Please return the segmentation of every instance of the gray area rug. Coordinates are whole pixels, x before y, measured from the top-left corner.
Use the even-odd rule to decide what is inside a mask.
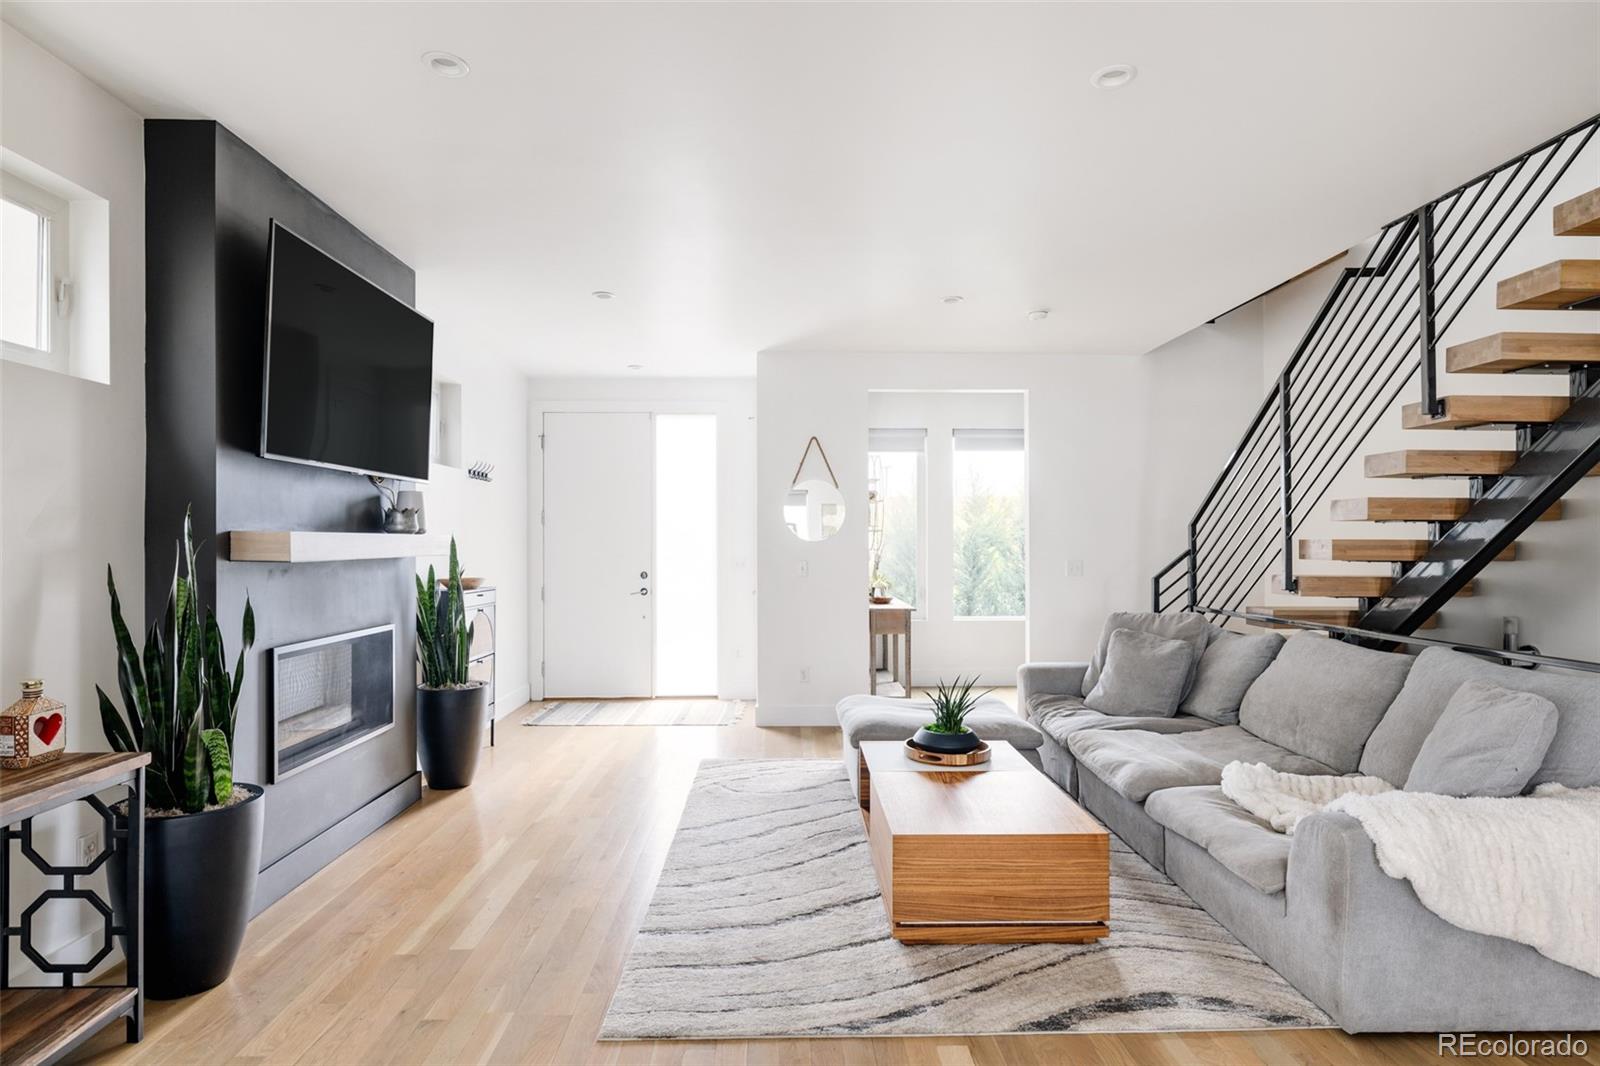
[[[1158,872],[1113,837],[1111,935],[1088,945],[902,945],[889,935],[860,814],[842,766],[835,760],[712,760],[702,761],[646,917],[633,943],[601,1032],[601,1039],[771,1037],[845,1035],[970,1035],[1058,1031],[1131,1032],[1327,1026],[1331,1021]]]
[[[725,726],[736,723],[744,711],[745,701],[706,699],[639,699],[635,700],[562,700],[530,712],[521,720],[524,726],[671,726],[680,725]]]

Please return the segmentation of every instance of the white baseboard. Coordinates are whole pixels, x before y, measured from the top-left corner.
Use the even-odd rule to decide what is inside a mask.
[[[757,727],[836,727],[838,722],[834,704],[816,705],[783,705],[763,704],[758,702],[755,709]]]
[[[83,933],[59,945],[39,949],[42,955],[53,961],[69,958],[86,958],[99,948],[103,935],[103,929],[97,920],[94,929]],[[10,974],[11,984],[16,987],[47,986],[60,987],[61,975],[44,973],[29,959],[19,952],[11,961]],[[120,942],[114,942],[112,952],[90,973],[74,975],[74,983],[80,985],[90,983],[100,979],[123,961]],[[102,894],[103,901],[109,898]]]
[[[530,692],[530,685],[525,684],[513,690],[509,694],[497,696],[495,708],[495,717],[497,721],[511,714],[529,702]]]

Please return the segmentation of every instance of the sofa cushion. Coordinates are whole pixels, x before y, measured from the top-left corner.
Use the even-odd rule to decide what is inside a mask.
[[[1238,723],[1240,706],[1247,690],[1275,659],[1284,644],[1284,637],[1277,633],[1246,635],[1224,631],[1218,634],[1201,656],[1192,687],[1180,707],[1181,711],[1225,725]]]
[[[1130,629],[1118,629],[1110,637],[1105,661],[1095,687],[1084,699],[1089,708],[1108,715],[1127,716],[1170,717],[1175,713],[1194,669],[1194,654],[1188,642]]]
[[[845,742],[855,748],[864,740],[905,740],[933,719],[929,701],[865,695],[848,696],[837,704],[836,711]],[[984,696],[965,719],[967,726],[985,740],[1007,741],[1019,750],[1032,750],[1040,746],[1044,737],[1035,726],[1024,719],[997,697]]]
[[[1165,788],[1220,784],[1222,768],[1232,761],[1261,762],[1286,773],[1327,774],[1335,772],[1331,767],[1258,738],[1239,726],[1219,726],[1172,735],[1138,730],[1088,729],[1071,734],[1067,744],[1073,756],[1119,794],[1140,803],[1151,793]]]
[[[1465,682],[1452,697],[1423,744],[1407,778],[1404,790],[1461,797],[1470,796],[1508,797],[1520,794],[1539,767],[1555,733],[1558,713],[1554,703],[1534,693],[1511,691],[1482,679]]]
[[[1173,639],[1185,640],[1191,645],[1194,665],[1219,630],[1208,622],[1203,615],[1191,613],[1158,614],[1147,612],[1113,612],[1108,618],[1102,631],[1096,651],[1084,676],[1081,694],[1087,696],[1092,692],[1105,663],[1111,636],[1117,629],[1131,629]],[[1184,689],[1185,696],[1193,679],[1192,669]]]
[[[1229,800],[1218,786],[1193,786],[1160,790],[1151,794],[1145,802],[1145,813],[1170,831],[1204,848],[1218,863],[1258,891],[1270,894],[1281,892],[1285,889],[1291,839]]]
[[[1405,782],[1422,745],[1455,692],[1467,680],[1484,679],[1509,689],[1536,693],[1550,700],[1559,711],[1555,735],[1530,785],[1556,782],[1574,788],[1600,785],[1600,677],[1548,669],[1530,670],[1509,667],[1450,649],[1428,648],[1417,657],[1416,665],[1392,707],[1373,732],[1360,763],[1360,772],[1381,777],[1399,786]]]
[[[1275,659],[1248,690],[1241,705],[1240,724],[1256,736],[1346,773],[1356,770],[1368,737],[1402,688],[1413,661],[1410,656],[1365,649],[1333,639],[1308,634],[1289,638]]]
[[[1071,734],[1084,729],[1111,729],[1144,730],[1165,733],[1178,733],[1213,728],[1215,724],[1204,719],[1182,714],[1171,717],[1110,716],[1086,707],[1082,696],[1046,696],[1033,700],[1032,721],[1064,748]]]

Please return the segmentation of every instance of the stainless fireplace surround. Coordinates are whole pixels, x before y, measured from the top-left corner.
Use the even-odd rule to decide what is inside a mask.
[[[278,781],[331,758],[393,728],[395,721],[395,627],[390,624],[272,648],[272,687],[269,705],[270,745],[270,782]]]

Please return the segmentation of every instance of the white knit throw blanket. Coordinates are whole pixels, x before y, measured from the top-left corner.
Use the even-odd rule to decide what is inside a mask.
[[[1322,808],[1354,816],[1374,843],[1379,864],[1387,876],[1408,880],[1426,908],[1459,928],[1528,944],[1549,958],[1598,977],[1600,971],[1600,788],[1569,789],[1557,784],[1540,785],[1531,796],[1461,798],[1398,790],[1377,778],[1289,775],[1260,764],[1232,763],[1223,771],[1222,791],[1246,809],[1288,833],[1303,816]]]

